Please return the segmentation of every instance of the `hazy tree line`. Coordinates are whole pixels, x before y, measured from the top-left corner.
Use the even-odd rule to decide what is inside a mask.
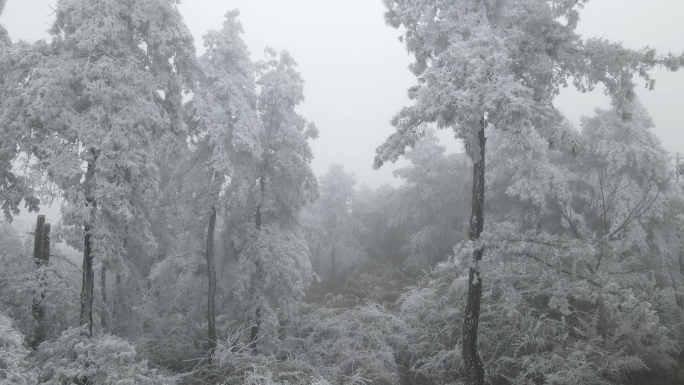
[[[267,49],[263,61],[250,61],[237,11],[228,12],[222,29],[202,36],[206,52],[198,57],[191,36],[172,0],[59,0],[49,42],[12,42],[0,28],[0,200],[6,219],[0,237],[0,384],[70,383],[91,384],[274,384],[450,384],[611,384],[678,383],[684,337],[684,195],[667,154],[649,129],[654,125],[634,94],[635,74],[653,89],[648,71],[657,65],[676,71],[684,60],[678,55],[659,56],[651,49],[635,51],[604,40],[584,39],[574,32],[584,1],[385,1],[387,23],[402,28],[418,84],[409,91],[414,103],[391,119],[396,131],[378,149],[375,167],[404,156],[410,163],[394,173],[404,184],[373,189],[361,185],[339,164],[317,178],[309,168],[313,155],[308,141],[318,137],[317,127],[295,111],[304,98],[303,80],[290,54]],[[9,224],[14,214],[51,204],[61,207],[61,221],[33,235],[66,243],[83,253],[82,265],[41,246],[45,241],[21,235]],[[578,131],[553,107],[553,98],[567,85],[584,91],[603,86],[614,105],[583,119]],[[465,153],[448,153],[435,137],[433,128],[450,129],[465,145]]]

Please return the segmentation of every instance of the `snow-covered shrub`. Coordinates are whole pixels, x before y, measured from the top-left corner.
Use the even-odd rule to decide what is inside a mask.
[[[380,384],[398,384],[402,370],[397,363],[399,357],[407,348],[407,340],[406,329],[402,321],[382,306],[373,303],[340,312],[332,309],[322,308],[310,311],[288,325],[285,339],[282,343],[282,355],[309,363],[334,383],[353,384],[369,383]]]
[[[261,354],[254,356],[249,345],[250,328],[240,327],[225,333],[227,338],[217,342],[217,346],[210,364],[206,360],[192,371],[182,376],[181,385],[201,385],[212,383],[227,385],[252,384],[269,385],[273,384],[294,385],[329,385],[327,381],[321,377],[315,368],[308,363],[295,359],[276,360],[273,356]]]
[[[643,274],[597,275],[589,279],[571,275],[545,265],[527,256],[489,255],[482,261],[483,293],[478,342],[489,380],[493,383],[512,384],[614,384],[639,383],[638,379],[645,375],[665,377],[673,375],[675,360],[684,345],[677,325],[684,320],[684,313],[676,306],[674,293],[669,289],[659,289],[654,280]],[[410,370],[419,382],[445,383],[458,381],[461,377],[461,348],[462,316],[467,290],[465,273],[460,264],[453,261],[444,264],[419,286],[409,290],[400,299],[400,317],[409,329]]]
[[[37,378],[34,372],[29,368],[27,359],[29,354],[28,349],[23,345],[24,337],[21,332],[15,329],[10,318],[0,312],[0,385],[31,385],[37,383]]]
[[[104,335],[88,337],[85,327],[69,328],[57,339],[53,341],[47,341],[40,345],[38,357],[42,364],[40,377],[41,383],[58,385],[76,380],[81,382],[102,385],[127,385],[131,384],[152,385],[172,384],[176,382],[174,378],[160,374],[154,369],[149,368],[146,360],[141,360],[134,347],[126,341],[111,335]]]
[[[462,363],[460,342],[462,329],[462,317],[467,289],[467,276],[462,275],[459,268],[452,264],[441,264],[439,270],[431,278],[427,276],[421,284],[406,291],[399,299],[399,317],[406,323],[408,330],[409,347],[406,367],[417,383],[447,383],[456,381],[459,377]]]

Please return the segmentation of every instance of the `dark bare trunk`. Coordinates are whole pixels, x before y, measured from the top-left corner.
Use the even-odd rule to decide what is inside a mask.
[[[261,230],[262,223],[262,219],[261,208],[262,202],[260,201],[256,208],[255,219],[255,226],[258,232]],[[263,174],[259,179],[260,199],[264,200],[263,199],[263,195],[265,190],[265,177]]]
[[[107,271],[105,266],[102,266],[100,273],[100,281],[102,301],[101,324],[102,330],[107,330],[108,326],[107,318],[108,310],[107,302],[106,283]]]
[[[217,281],[215,268],[214,245],[214,239],[216,219],[217,214],[215,206],[212,206],[209,221],[207,235],[207,242],[206,255],[208,282],[208,298],[207,317],[208,329],[207,333],[208,345],[208,356],[210,365],[216,346],[216,331],[215,327],[216,311],[215,307],[216,287],[216,281]]]
[[[477,341],[482,290],[482,282],[478,266],[484,252],[483,248],[477,248],[473,253],[469,274],[467,303],[464,315],[463,334],[463,344],[462,353],[465,367],[466,381],[467,385],[484,385],[484,365],[477,348]],[[480,156],[478,161],[473,165],[472,209],[470,222],[469,239],[476,242],[483,230],[484,220],[484,194],[485,172],[485,123],[484,118],[480,123],[478,138]]]
[[[32,314],[36,322],[35,336],[32,345],[32,349],[37,349],[40,344],[45,340],[46,333],[45,316],[45,307],[44,300],[46,295],[45,288],[45,275],[44,273],[37,276],[37,281],[39,288],[34,294],[32,305]],[[50,223],[45,224],[45,215],[39,215],[37,219],[37,224],[34,236],[34,257],[37,267],[42,267],[47,266],[49,262],[50,242]]]
[[[93,219],[96,203],[92,197],[92,187],[96,157],[96,155],[88,164],[84,183],[86,200],[89,209],[91,214],[87,224],[84,227],[84,255],[82,269],[82,291],[80,297],[81,310],[80,313],[80,326],[87,326],[87,334],[92,337],[93,315],[93,294],[94,278],[91,233],[91,224]]]
[[[40,265],[42,260],[43,232],[45,221],[45,215],[38,215],[36,228],[34,234],[34,258],[37,265]]]
[[[87,325],[88,335],[92,337],[92,329],[93,317],[92,313],[94,274],[93,269],[93,260],[90,236],[90,226],[85,226],[84,229],[85,234],[84,239],[84,255],[82,269],[82,290],[80,298],[81,300],[80,325],[82,326]]]

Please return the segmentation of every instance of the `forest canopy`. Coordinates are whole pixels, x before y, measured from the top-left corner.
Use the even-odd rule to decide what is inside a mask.
[[[652,69],[679,70],[684,56],[584,37],[575,30],[586,1],[547,0],[447,1],[384,0],[386,24],[401,31],[416,83],[409,91],[410,103],[390,119],[395,131],[377,147],[374,168],[405,158],[394,174],[402,184],[369,188],[338,163],[319,176],[312,169],[312,142],[324,133],[301,112],[306,84],[295,57],[286,50],[266,49],[262,60],[251,60],[238,10],[227,11],[222,28],[205,33],[200,55],[174,0],[58,0],[48,41],[12,41],[4,27],[0,28],[0,196],[4,217],[0,237],[0,384],[495,384],[677,384],[684,380],[684,167],[667,152],[651,129],[655,124],[633,90],[644,85],[656,92]],[[584,91],[603,86],[612,103],[573,125],[553,103],[564,86]],[[38,215],[35,228],[22,233],[11,221],[24,210]],[[439,139],[436,130],[450,130],[466,151],[452,153]],[[40,212],[50,206],[61,211],[57,219]]]

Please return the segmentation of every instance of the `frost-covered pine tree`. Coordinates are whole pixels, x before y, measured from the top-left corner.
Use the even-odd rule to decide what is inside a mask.
[[[426,123],[436,123],[439,128],[451,128],[463,142],[474,164],[473,175],[472,208],[469,235],[470,241],[477,242],[484,227],[485,128],[489,126],[518,133],[522,141],[529,130],[540,130],[546,137],[559,128],[560,114],[553,108],[552,100],[569,81],[580,90],[591,89],[600,82],[618,102],[618,107],[634,96],[632,74],[637,73],[649,82],[648,70],[659,63],[675,71],[681,65],[682,57],[657,58],[653,50],[633,51],[600,39],[584,40],[574,31],[584,2],[561,0],[460,0],[444,2],[403,0],[383,0],[387,8],[386,20],[394,28],[402,26],[407,30],[403,38],[407,48],[416,58],[410,69],[418,78],[418,84],[408,92],[415,103],[397,114],[392,121],[397,130],[377,150],[375,168],[387,161],[394,161],[421,137]],[[483,247],[475,247],[469,270],[468,294],[462,338],[466,383],[479,385],[484,383],[484,366],[477,349],[477,339],[482,288],[479,264],[484,252]]]
[[[236,285],[235,295],[239,300],[246,320],[253,323],[251,330],[251,348],[256,355],[262,324],[271,332],[277,327],[279,317],[288,317],[314,277],[310,264],[308,247],[299,228],[299,214],[304,205],[317,195],[317,181],[310,167],[313,155],[307,139],[317,137],[318,131],[314,125],[295,112],[295,107],[304,100],[302,79],[291,56],[285,51],[278,53],[271,49],[266,49],[267,60],[257,63],[259,93],[257,99],[257,111],[263,130],[260,141],[263,152],[255,176],[256,184],[254,194],[256,202],[250,234],[243,245],[239,263],[240,278]]]
[[[27,75],[8,115],[14,122],[12,127],[31,139],[31,167],[36,175],[46,177],[52,187],[52,195],[61,199],[61,235],[71,244],[84,250],[80,321],[92,335],[94,263],[118,264],[125,251],[124,246],[128,238],[147,243],[152,238],[143,207],[158,194],[158,170],[153,161],[153,144],[162,133],[181,129],[181,89],[190,84],[196,63],[192,37],[172,0],[106,0],[95,2],[83,0],[59,0],[56,9],[56,19],[51,29],[52,41],[44,56]]]
[[[249,58],[248,50],[240,35],[243,31],[242,26],[237,19],[239,12],[235,10],[226,14],[226,19],[220,31],[209,31],[204,37],[204,44],[207,49],[200,60],[204,76],[190,105],[191,123],[189,132],[193,143],[191,172],[183,172],[191,178],[188,188],[195,191],[194,197],[199,197],[200,228],[207,227],[206,246],[206,259],[209,288],[207,313],[209,350],[211,354],[216,346],[216,333],[215,324],[216,310],[215,301],[217,285],[214,242],[217,214],[221,201],[228,201],[227,206],[243,206],[247,196],[234,192],[245,191],[245,186],[253,185],[256,167],[261,159],[262,150],[260,141],[262,130],[256,111],[256,68]],[[231,194],[225,191],[227,185],[232,185]]]

